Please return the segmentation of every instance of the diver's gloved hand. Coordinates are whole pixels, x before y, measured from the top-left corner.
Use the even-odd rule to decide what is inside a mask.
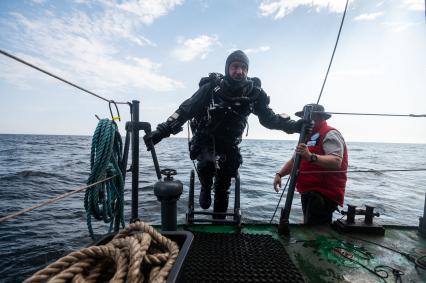
[[[151,146],[156,144],[160,142],[162,139],[170,136],[170,131],[169,127],[166,123],[162,123],[157,126],[157,129],[148,134],[146,134],[143,138],[148,150],[151,150]]]
[[[154,130],[154,131],[150,133],[145,135],[143,138],[148,148],[151,146],[151,141],[153,146],[154,145],[158,143],[164,138],[163,134],[159,131],[158,130]]]
[[[308,134],[312,133],[312,131],[314,126],[314,122],[311,120],[299,119],[299,120],[295,122],[294,127],[294,132],[301,133],[301,132],[303,125],[306,125],[305,130],[307,135]]]

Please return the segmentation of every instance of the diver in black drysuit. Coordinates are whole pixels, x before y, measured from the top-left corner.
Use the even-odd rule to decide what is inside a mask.
[[[242,139],[242,135],[247,124],[247,118],[252,113],[258,116],[260,122],[265,128],[282,130],[288,133],[299,133],[304,123],[309,124],[302,119],[297,121],[292,120],[286,115],[275,114],[272,109],[268,107],[269,98],[263,90],[259,79],[247,77],[249,60],[244,52],[237,50],[229,55],[226,61],[225,76],[215,73],[201,79],[198,90],[188,99],[183,102],[175,112],[165,122],[158,125],[156,130],[143,138],[148,143],[149,138],[155,144],[171,134],[176,134],[182,130],[182,125],[189,120],[193,135],[190,145],[190,158],[198,161],[197,167],[201,185],[200,200],[200,206],[204,209],[208,209],[211,204],[211,189],[214,181],[214,212],[226,212],[228,207],[229,189],[232,177],[236,176],[238,168],[242,163],[242,157],[238,146]],[[223,219],[225,216],[216,216],[215,218]]]

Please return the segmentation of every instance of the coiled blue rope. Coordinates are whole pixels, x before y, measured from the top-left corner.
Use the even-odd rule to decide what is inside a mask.
[[[106,223],[110,223],[109,232],[111,232],[114,226],[114,231],[119,231],[120,223],[124,229],[124,182],[121,170],[119,165],[122,161],[122,139],[117,127],[116,123],[108,119],[101,119],[98,124],[92,139],[90,164],[91,168],[91,172],[87,182],[88,185],[112,176],[117,176],[108,181],[86,190],[84,201],[84,205],[87,216],[87,224],[90,235],[94,240],[94,235],[92,225],[92,216],[97,220],[102,220]]]

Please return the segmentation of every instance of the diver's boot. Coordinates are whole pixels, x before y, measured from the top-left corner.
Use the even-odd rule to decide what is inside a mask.
[[[216,213],[226,213],[227,211],[229,199],[229,195],[228,191],[224,191],[216,192],[215,190],[214,203],[214,207],[213,212]],[[213,219],[224,219],[227,217],[224,215],[215,215],[214,214]]]
[[[208,209],[211,205],[211,190],[212,189],[208,188],[201,187],[199,198],[199,204],[202,209]]]

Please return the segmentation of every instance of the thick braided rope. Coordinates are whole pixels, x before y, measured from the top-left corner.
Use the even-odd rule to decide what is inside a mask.
[[[179,252],[179,249],[176,243],[165,237],[164,237],[152,227],[142,222],[136,222],[129,225],[129,227],[140,231],[144,231],[151,235],[156,242],[161,246],[167,248],[170,252],[169,256],[164,266],[160,267],[157,266],[151,269],[150,275],[149,282],[164,282],[173,266],[176,260],[177,256]],[[123,230],[125,231],[116,236],[118,236],[121,234],[125,234],[127,230]]]
[[[54,283],[77,282],[95,282],[106,281],[118,283],[125,282],[134,282],[138,283],[147,282],[164,282],[171,270],[175,262],[179,252],[179,248],[177,244],[159,233],[153,227],[142,222],[136,222],[131,224],[125,229],[119,232],[110,242],[105,245],[88,247],[71,253],[37,272],[31,277],[24,281],[24,283],[44,282]],[[149,254],[152,250],[155,254]],[[147,270],[146,274],[142,273]]]
[[[85,192],[84,205],[87,216],[87,224],[91,237],[94,238],[92,226],[92,216],[98,220],[102,220],[106,223],[110,223],[109,231],[111,232],[113,227],[115,231],[119,231],[120,225],[124,228],[124,182],[119,165],[122,160],[122,140],[115,122],[107,119],[102,119],[99,122],[92,138],[91,155],[90,159],[91,171],[87,184],[91,184],[106,177],[113,176],[117,176],[113,180],[98,185]]]
[[[121,251],[113,246],[106,245],[102,246],[94,246],[82,249],[79,251],[73,252],[34,274],[34,275],[23,282],[43,282],[48,279],[55,279],[50,282],[67,282],[68,279],[73,277],[78,273],[78,267],[82,266],[79,262],[86,262],[88,258],[93,259],[111,258],[115,263],[117,268],[116,276],[118,272],[120,274],[116,277],[124,277],[127,272],[127,259],[119,252]],[[77,268],[72,268],[75,264]]]

